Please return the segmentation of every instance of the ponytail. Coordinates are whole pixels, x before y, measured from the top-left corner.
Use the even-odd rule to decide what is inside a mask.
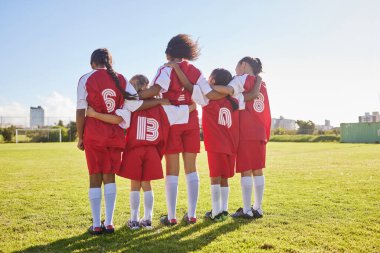
[[[248,56],[243,58],[239,61],[239,65],[240,64],[243,62],[245,62],[249,64],[251,68],[254,75],[257,75],[261,73],[262,71],[262,64],[260,59],[258,58],[253,58]]]
[[[239,106],[234,99],[233,100],[229,94],[226,98],[231,104],[233,111],[237,110],[239,107]]]
[[[105,64],[107,71],[111,76],[115,82],[115,84],[118,89],[122,94],[124,98],[124,99],[131,100],[136,100],[136,98],[137,94],[133,95],[128,92],[127,92],[121,87],[119,78],[118,77],[116,73],[113,69],[111,65],[107,60],[105,63]]]
[[[111,76],[114,81],[117,88],[122,94],[124,98],[124,99],[131,100],[136,100],[137,94],[133,95],[123,89],[120,84],[120,81],[115,71],[113,70],[112,65],[112,57],[107,48],[101,48],[100,49],[96,49],[92,54],[90,63],[92,64],[93,63],[98,66],[105,66],[107,70],[107,71]]]

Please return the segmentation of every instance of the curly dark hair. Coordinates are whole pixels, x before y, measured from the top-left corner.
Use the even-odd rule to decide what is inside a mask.
[[[199,57],[200,53],[200,50],[198,46],[198,42],[192,40],[190,35],[184,34],[178,34],[178,35],[172,38],[168,43],[165,53],[170,56],[174,58],[183,58],[191,61],[195,60]]]

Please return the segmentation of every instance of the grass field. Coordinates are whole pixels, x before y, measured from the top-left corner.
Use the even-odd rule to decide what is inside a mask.
[[[87,197],[88,185],[87,172],[84,154],[76,149],[74,143],[51,143],[49,144],[0,144],[0,223],[2,228],[0,235],[0,251],[7,252],[191,252],[364,252],[380,252],[380,145],[325,143],[269,143],[268,148],[268,156],[266,174],[266,188],[264,200],[265,218],[249,222],[231,219],[220,223],[213,223],[200,218],[197,224],[191,226],[179,225],[169,228],[159,226],[158,217],[166,211],[163,180],[153,184],[155,193],[154,230],[131,231],[124,226],[129,214],[129,181],[118,179],[118,194],[115,215],[115,223],[117,230],[114,235],[95,237],[88,236],[86,231],[90,223],[90,211]],[[201,181],[198,218],[211,208],[209,181],[205,152],[202,152],[198,160]],[[241,206],[240,177],[236,175],[231,182],[230,211]],[[180,177],[178,214],[181,218],[186,209],[186,186],[183,171]]]

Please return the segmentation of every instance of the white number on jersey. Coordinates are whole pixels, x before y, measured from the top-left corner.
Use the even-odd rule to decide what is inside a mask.
[[[254,99],[253,107],[255,111],[260,113],[264,111],[265,107],[264,102],[264,97],[262,93],[259,93],[258,98]]]
[[[114,90],[110,89],[106,89],[102,91],[102,95],[107,108],[107,111],[110,112],[114,111],[115,107],[115,100],[112,98],[110,97],[116,97],[116,94]]]
[[[220,108],[219,113],[218,124],[222,125],[223,126],[227,126],[227,128],[230,128],[232,125],[231,113],[229,109],[227,108]]]
[[[138,119],[137,130],[137,139],[140,140],[154,141],[158,138],[159,134],[158,131],[159,125],[157,121],[155,119],[151,118],[141,117],[139,115]]]

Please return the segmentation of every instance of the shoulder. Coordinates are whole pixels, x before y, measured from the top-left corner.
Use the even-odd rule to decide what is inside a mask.
[[[159,67],[157,71],[157,76],[161,76],[159,75],[164,74],[170,75],[170,74],[172,70],[172,68],[164,65],[163,65]]]
[[[98,71],[96,70],[94,70],[90,72],[85,74],[84,75],[80,77],[79,82],[80,83],[86,83],[86,82],[89,78],[90,76],[94,76],[92,75]]]

